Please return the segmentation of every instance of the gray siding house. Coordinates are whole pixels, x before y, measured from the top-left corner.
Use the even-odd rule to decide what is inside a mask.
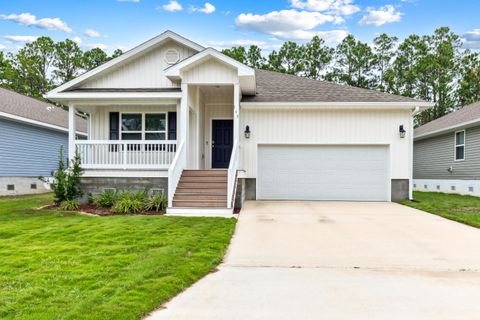
[[[480,196],[480,102],[465,107],[415,129],[414,144],[413,174],[415,190],[465,194]]]
[[[68,152],[68,112],[55,106],[5,89],[0,88],[0,195],[39,193],[48,191],[48,187],[38,180],[39,176],[50,176],[51,171],[57,167],[60,146],[64,146],[66,156]],[[78,138],[86,137],[87,122],[79,117],[77,118]]]

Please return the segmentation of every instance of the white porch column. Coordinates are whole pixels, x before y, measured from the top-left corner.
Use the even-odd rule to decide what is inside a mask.
[[[69,105],[68,110],[69,108],[68,124],[69,122],[68,141],[69,141],[68,148],[68,160],[70,161],[74,159],[75,153],[75,147],[76,125],[76,115],[76,109],[74,105]]]
[[[240,117],[239,119],[240,111],[239,105],[240,103],[240,87],[238,83],[237,83],[235,84],[234,85],[234,95],[233,93],[234,99],[234,109],[233,130],[233,134],[234,142],[237,141],[238,143],[240,136]]]
[[[180,107],[180,113],[178,121],[180,128],[179,142],[184,141],[184,147],[186,152],[184,153],[188,160],[189,148],[189,134],[188,130],[189,122],[189,117],[188,94],[188,84],[182,83],[181,85],[182,95]]]

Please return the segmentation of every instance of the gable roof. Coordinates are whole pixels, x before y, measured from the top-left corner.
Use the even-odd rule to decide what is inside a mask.
[[[189,47],[198,52],[204,50],[204,47],[190,40],[183,37],[172,31],[168,30],[161,34],[139,45],[119,56],[87,72],[64,84],[52,90],[45,95],[45,98],[54,99],[56,94],[70,90],[86,80],[103,73],[125,62],[131,61],[135,57],[142,54],[147,50],[166,40],[170,39]]]
[[[335,103],[364,102],[372,102],[377,103],[381,102],[392,103],[407,103],[419,106],[431,106],[431,104],[426,102],[406,97],[365,89],[323,81],[310,79],[302,77],[277,72],[255,69],[257,90],[256,95],[248,96],[243,96],[242,103],[294,102],[331,102]]]
[[[431,136],[462,127],[467,126],[471,124],[480,123],[480,102],[476,102],[478,103],[471,104],[464,107],[432,121],[425,124],[415,129],[414,134],[415,138]]]
[[[8,118],[16,121],[27,122],[35,125],[49,127],[49,128],[64,131],[68,131],[68,112],[59,107],[3,88],[0,88],[0,117]],[[77,130],[83,133],[87,133],[87,122],[84,118],[77,117],[76,121]]]

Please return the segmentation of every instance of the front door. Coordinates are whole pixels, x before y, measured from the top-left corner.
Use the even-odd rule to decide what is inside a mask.
[[[212,120],[212,168],[228,168],[232,150],[233,146],[233,120]]]

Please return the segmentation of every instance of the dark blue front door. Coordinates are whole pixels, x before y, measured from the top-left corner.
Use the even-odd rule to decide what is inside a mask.
[[[233,146],[233,120],[212,120],[212,168],[228,168],[232,150]]]

